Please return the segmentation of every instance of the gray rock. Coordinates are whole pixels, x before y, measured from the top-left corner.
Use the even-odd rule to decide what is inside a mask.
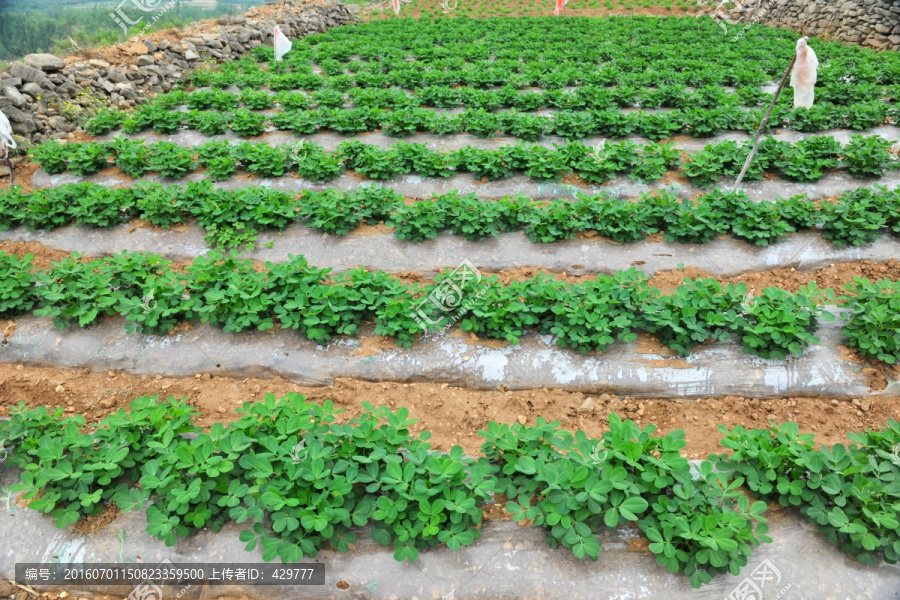
[[[138,57],[137,64],[139,66],[144,66],[151,65],[155,63],[155,61],[153,57],[149,55],[143,55]]]
[[[147,48],[149,53],[155,53],[158,47],[153,42],[148,39],[143,42]]]
[[[184,56],[187,61],[194,61],[199,60],[200,57],[198,53],[192,50],[189,50],[185,52]]]
[[[28,82],[33,82],[44,87],[49,84],[49,80],[41,70],[31,67],[19,62],[11,62],[8,68],[9,73],[15,78],[19,78],[23,81]]]
[[[19,92],[15,87],[7,86],[2,89],[2,94],[6,97],[11,99],[15,107],[21,108],[27,105],[29,101],[26,97]]]
[[[111,81],[115,83],[121,83],[127,81],[127,77],[119,71],[115,70],[110,70],[107,74],[107,78]]]
[[[170,46],[170,44],[168,40],[163,40],[158,44],[158,49],[163,51],[167,50]]]
[[[0,88],[8,86],[13,87],[21,87],[23,83],[22,79],[17,77],[10,77],[12,78],[0,79]]]
[[[32,82],[27,82],[22,88],[22,92],[28,95],[33,99],[36,99],[40,96],[44,94],[44,92],[41,87],[36,84]]]
[[[78,86],[74,83],[69,81],[65,81],[60,87],[63,93],[67,94],[73,98],[77,96],[80,90]]]
[[[13,132],[23,136],[27,136],[38,130],[37,129],[37,125],[31,119],[20,122],[12,123],[11,125]]]
[[[52,129],[56,129],[58,130],[62,129],[66,129],[68,125],[66,121],[63,117],[58,116],[54,116],[49,118],[49,125]]]
[[[27,66],[47,72],[61,71],[65,66],[65,62],[56,56],[49,54],[30,54],[24,57],[24,61]]]
[[[11,123],[19,123],[24,122],[27,120],[32,120],[31,115],[13,106],[10,106],[4,109],[4,114],[7,116]]]

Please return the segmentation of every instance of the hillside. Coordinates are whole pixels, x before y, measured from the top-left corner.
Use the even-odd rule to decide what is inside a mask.
[[[142,3],[148,10],[142,11],[130,3],[126,4],[111,2],[87,3],[81,0],[5,0],[0,3],[0,61],[20,58],[28,54],[46,52],[62,55],[72,50],[98,45],[120,42],[138,33],[154,31],[170,27],[182,27],[199,20],[238,14],[253,6],[264,4],[263,0],[148,0]]]

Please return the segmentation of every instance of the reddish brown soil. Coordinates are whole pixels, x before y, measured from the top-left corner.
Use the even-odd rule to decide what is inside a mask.
[[[650,285],[669,292],[682,283],[685,278],[714,278],[723,284],[744,282],[748,289],[752,288],[758,291],[768,287],[779,287],[794,292],[811,281],[815,282],[818,288],[830,288],[841,293],[845,291],[845,285],[853,282],[855,277],[867,278],[871,281],[878,281],[886,278],[892,281],[900,280],[900,263],[895,258],[882,262],[877,262],[866,260],[851,262],[835,263],[823,268],[807,271],[800,271],[792,267],[775,268],[757,272],[747,273],[731,277],[715,277],[705,270],[690,266],[680,269],[657,272],[650,280]]]
[[[66,251],[49,248],[38,242],[26,242],[2,241],[0,244],[0,251],[22,257],[28,254],[32,254],[32,262],[35,270],[49,269],[51,262],[56,262],[72,254]]]
[[[112,372],[99,374],[85,369],[60,369],[0,364],[0,415],[9,415],[9,409],[21,402],[32,407],[64,408],[66,415],[82,414],[92,424],[139,396],[185,397],[200,412],[197,422],[202,427],[239,418],[235,410],[245,402],[262,400],[268,391],[279,397],[289,392],[300,392],[316,403],[331,398],[337,407],[346,410],[338,418],[341,423],[360,414],[362,400],[393,408],[406,407],[419,422],[412,427],[415,434],[427,429],[433,433],[433,445],[442,451],[459,444],[468,453],[477,454],[482,440],[476,433],[490,421],[534,423],[537,417],[560,421],[567,430],[582,429],[594,438],[602,435],[606,428],[606,415],[612,411],[644,425],[654,423],[664,433],[674,429],[685,429],[687,445],[685,452],[688,457],[704,457],[709,453],[720,452],[718,424],[765,428],[768,420],[798,422],[802,431],[814,433],[818,443],[846,442],[845,433],[883,427],[887,418],[900,419],[900,396],[843,400],[812,398],[787,398],[771,400],[724,397],[687,401],[657,399],[641,400],[604,394],[588,394],[545,389],[517,391],[488,391],[463,389],[436,383],[378,383],[343,378],[326,387],[299,386],[279,377],[271,379],[213,377],[207,374],[190,377],[154,377]],[[589,395],[595,402],[594,412],[578,412]],[[646,341],[645,352],[657,352],[651,339]]]
[[[819,288],[831,288],[843,292],[847,283],[853,283],[854,277],[868,278],[871,282],[887,278],[893,281],[900,280],[900,262],[892,259],[884,262],[875,262],[864,260],[856,262],[836,263],[826,267],[807,272],[802,272],[792,268],[773,269],[759,273],[749,273],[721,280],[725,282],[732,283],[744,282],[748,288],[754,287],[758,290],[772,286],[794,291],[814,280]]]
[[[13,169],[14,181],[17,186],[22,186],[23,192],[32,192],[31,180],[34,173],[40,168],[40,166],[24,157]],[[8,189],[10,184],[10,179],[9,175],[0,175],[0,189]]]

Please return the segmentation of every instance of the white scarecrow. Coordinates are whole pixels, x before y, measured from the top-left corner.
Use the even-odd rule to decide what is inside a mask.
[[[807,36],[798,40],[796,48],[796,62],[791,74],[791,85],[794,89],[794,108],[813,108],[818,62],[816,54],[812,48],[807,45]]]
[[[13,167],[10,156],[10,151],[15,149],[16,145],[12,135],[12,130],[11,125],[8,119],[2,111],[0,111],[0,162],[6,162],[10,170],[10,187],[13,183]]]

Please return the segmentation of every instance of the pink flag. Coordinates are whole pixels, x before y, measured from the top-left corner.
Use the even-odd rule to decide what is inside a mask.
[[[556,0],[556,6],[555,4],[554,15],[558,17],[561,13],[562,8],[564,7],[567,2],[567,0]]]
[[[399,15],[400,9],[400,0],[393,0],[393,6],[395,14],[395,15]]]

